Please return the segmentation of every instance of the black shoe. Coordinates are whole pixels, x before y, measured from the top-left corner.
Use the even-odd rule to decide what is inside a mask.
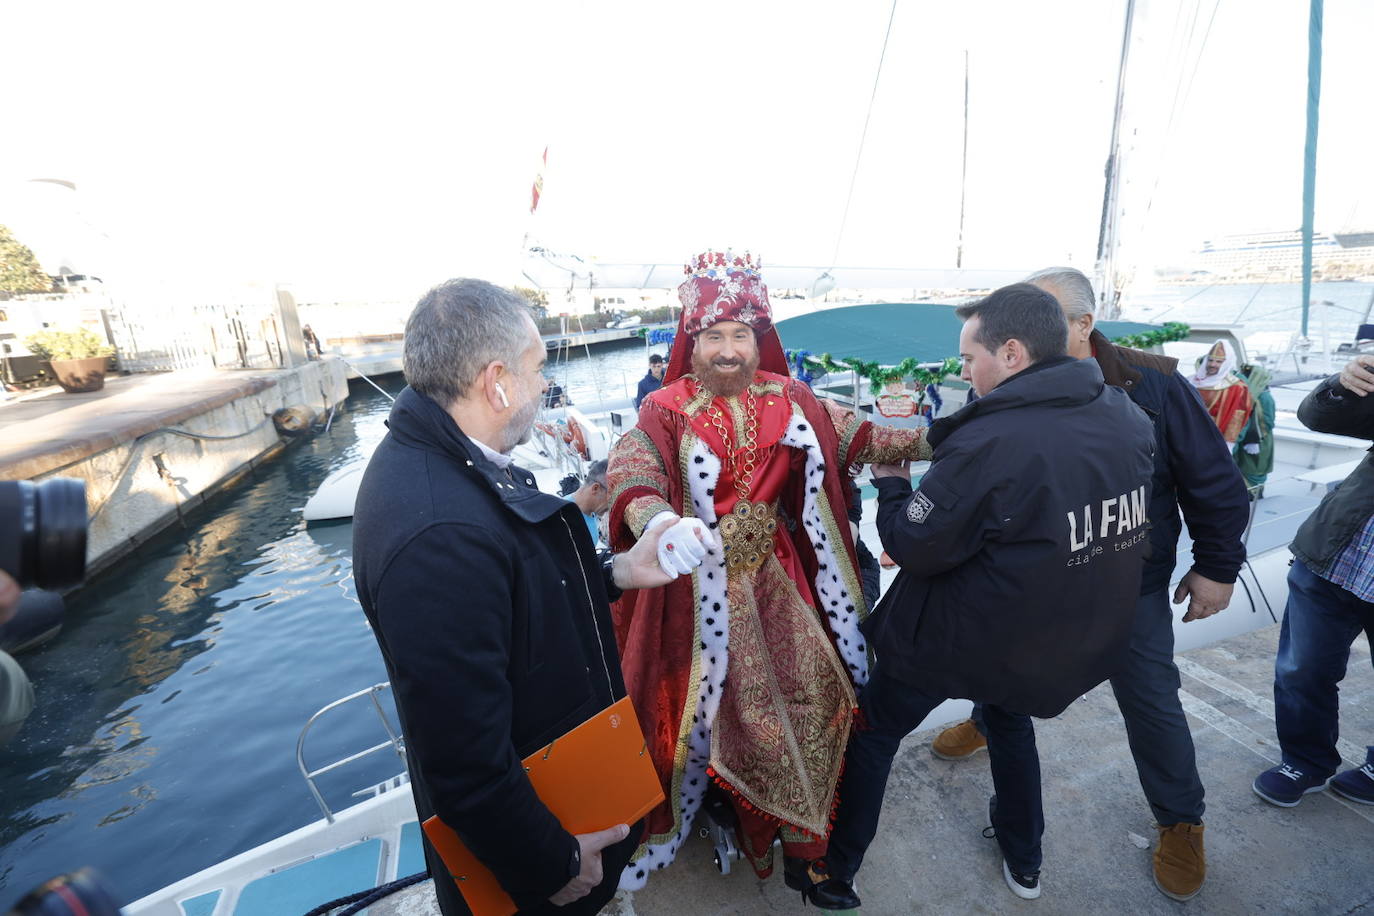
[[[815,884],[808,873],[808,860],[798,857],[784,856],[784,880],[787,887],[793,890],[801,892],[804,898]]]
[[[1040,897],[1041,892],[1039,880],[1039,872],[1024,874],[1012,871],[1004,859],[1002,864],[1004,877],[1008,886],[1016,896],[1022,899],[1036,899]]]
[[[861,902],[851,882],[838,878],[828,877],[813,885],[803,896],[818,908],[826,910],[847,910],[856,909],[861,906]]]

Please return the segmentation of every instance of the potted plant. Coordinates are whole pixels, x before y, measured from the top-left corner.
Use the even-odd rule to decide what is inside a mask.
[[[25,345],[35,356],[48,361],[53,375],[64,390],[72,393],[97,391],[103,388],[105,374],[109,358],[114,355],[114,349],[87,327],[71,331],[52,329],[45,330],[26,338]]]

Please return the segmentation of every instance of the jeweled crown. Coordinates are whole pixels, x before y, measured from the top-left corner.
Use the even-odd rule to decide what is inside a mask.
[[[684,274],[690,277],[720,278],[731,273],[743,273],[757,277],[761,269],[761,259],[748,252],[738,255],[726,249],[726,251],[710,251],[699,254],[689,260],[684,266]]]

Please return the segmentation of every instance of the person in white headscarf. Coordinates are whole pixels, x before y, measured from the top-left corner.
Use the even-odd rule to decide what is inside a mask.
[[[1248,423],[1254,408],[1254,401],[1245,380],[1237,373],[1237,357],[1229,341],[1218,339],[1205,357],[1199,361],[1195,373],[1190,379],[1228,444],[1234,446]]]

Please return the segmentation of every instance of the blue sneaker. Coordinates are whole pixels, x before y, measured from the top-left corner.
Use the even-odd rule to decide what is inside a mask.
[[[1332,791],[1344,798],[1361,804],[1374,805],[1374,759],[1359,768],[1341,773],[1332,779],[1330,784]]]
[[[1252,788],[1256,795],[1268,803],[1283,807],[1292,807],[1297,805],[1305,794],[1321,791],[1329,783],[1329,778],[1320,778],[1307,774],[1300,770],[1287,764],[1264,771],[1253,781]]]

